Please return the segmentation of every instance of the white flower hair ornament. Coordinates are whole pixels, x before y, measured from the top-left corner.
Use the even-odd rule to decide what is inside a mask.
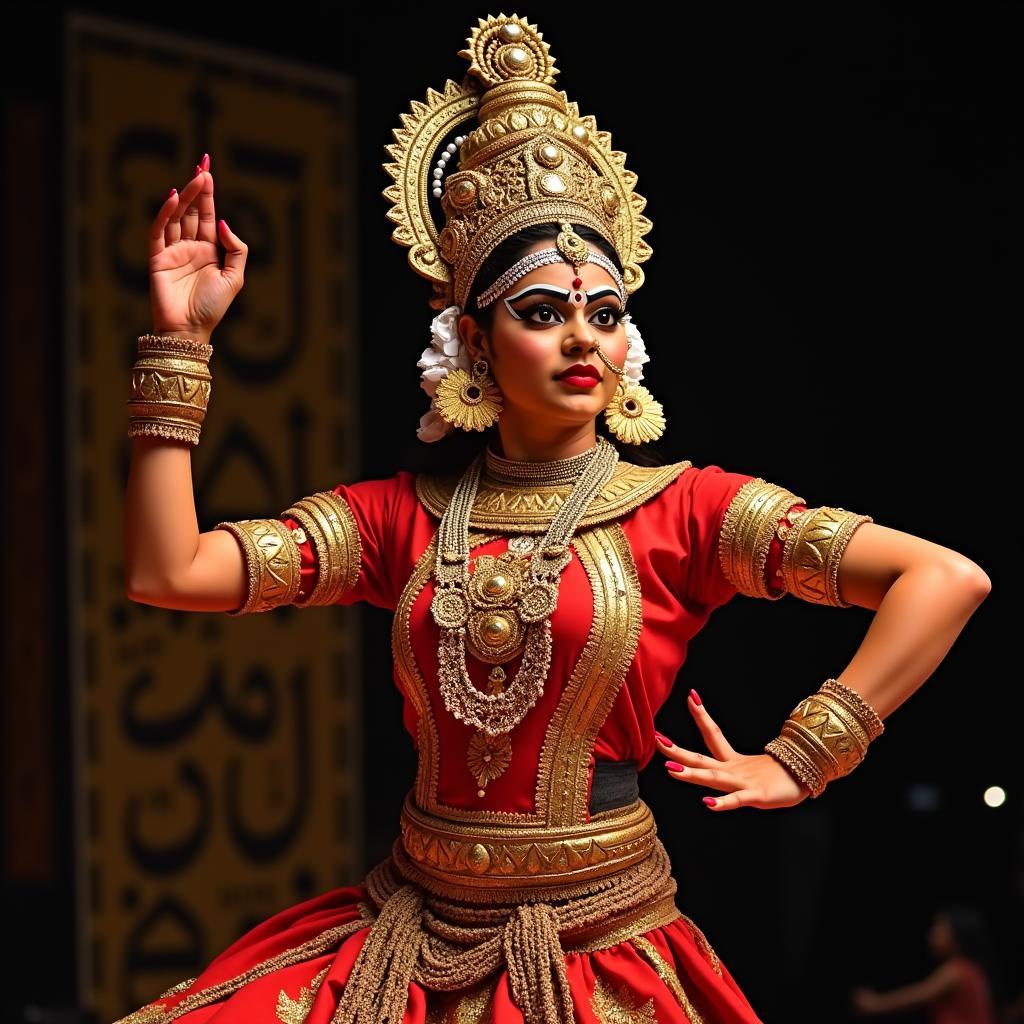
[[[440,441],[454,429],[454,424],[445,420],[437,410],[435,399],[438,383],[452,371],[458,369],[471,372],[471,360],[458,334],[457,326],[461,311],[459,305],[452,305],[443,310],[431,323],[431,345],[423,350],[417,365],[422,371],[421,386],[431,399],[431,407],[420,419],[416,437],[427,444]],[[622,318],[627,338],[627,354],[624,363],[623,384],[633,388],[643,377],[642,365],[650,360],[644,341],[630,314],[626,313]],[[613,403],[617,415],[629,418],[628,393],[625,401],[618,393]],[[639,438],[631,443],[640,443]]]

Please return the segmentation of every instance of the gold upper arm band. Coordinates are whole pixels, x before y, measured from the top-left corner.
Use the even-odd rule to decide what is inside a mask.
[[[267,611],[283,605],[294,604],[299,608],[333,604],[357,582],[361,566],[361,543],[355,518],[346,500],[332,491],[325,491],[302,499],[280,514],[297,520],[309,538],[317,557],[318,579],[308,599],[296,601],[301,584],[301,556],[298,545],[306,538],[297,530],[291,530],[279,519],[254,519],[218,523],[215,528],[228,530],[237,538],[243,552],[248,582],[246,601],[241,608],[227,613],[232,616]]]
[[[841,508],[822,506],[799,511],[790,516],[791,527],[779,521],[794,504],[806,504],[805,500],[786,488],[755,478],[740,487],[726,511],[719,540],[719,553],[723,574],[744,595],[776,600],[788,593],[807,602],[843,607],[851,606],[841,598],[838,586],[838,569],[842,555],[851,536],[861,524],[874,521],[870,516],[853,513]],[[781,590],[772,590],[766,582],[766,564],[770,546],[776,536],[784,542],[780,569],[784,586]]]

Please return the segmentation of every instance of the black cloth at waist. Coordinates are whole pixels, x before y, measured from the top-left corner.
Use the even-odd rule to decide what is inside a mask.
[[[595,760],[588,812],[591,816],[599,812],[633,804],[639,797],[637,761],[617,761]]]

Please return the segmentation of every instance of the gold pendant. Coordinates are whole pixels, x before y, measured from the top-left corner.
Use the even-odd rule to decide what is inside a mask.
[[[505,773],[511,761],[511,742],[509,733],[503,733],[497,736],[492,736],[479,729],[471,739],[468,746],[467,761],[470,771],[476,780],[478,787],[477,796],[482,798],[485,794],[487,783]],[[493,695],[503,692],[508,673],[498,665],[490,671],[488,678],[488,692]]]

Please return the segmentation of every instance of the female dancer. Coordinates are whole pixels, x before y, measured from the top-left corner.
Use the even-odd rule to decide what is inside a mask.
[[[433,342],[418,361],[431,402],[417,433],[432,444],[456,429],[483,431],[486,445],[463,471],[341,483],[301,499],[275,517],[227,522],[199,535],[190,480],[189,445],[197,442],[209,397],[210,334],[242,285],[248,247],[215,214],[209,157],[154,219],[150,255],[155,334],[142,338],[129,406],[135,446],[126,500],[126,583],[133,598],[162,607],[243,614],[365,600],[393,611],[394,668],[419,761],[392,853],[360,882],[277,912],[126,1021],[311,1022],[485,1020],[539,1024],[628,1020],[754,1024],[757,1015],[697,924],[677,909],[670,863],[637,787],[637,772],[660,752],[673,778],[719,791],[704,800],[713,811],[791,807],[857,767],[888,716],[932,673],[991,586],[983,569],[958,553],[837,507],[813,506],[785,487],[713,465],[635,465],[619,452],[660,436],[666,422],[659,404],[640,382],[648,355],[625,306],[643,281],[648,221],[621,152],[553,84],[556,70],[536,26],[505,15],[481,20],[467,42],[468,76],[415,104],[388,148],[392,234],[434,289]],[[762,754],[735,750],[693,690],[688,703],[710,753],[684,749],[655,732],[654,723],[694,638],[713,611],[738,593],[878,611],[851,664],[797,706]]]

